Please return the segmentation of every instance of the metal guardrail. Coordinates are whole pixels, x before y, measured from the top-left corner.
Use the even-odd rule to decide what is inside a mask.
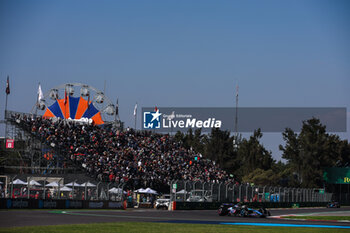
[[[170,193],[172,201],[205,202],[284,202],[327,202],[331,201],[333,193],[326,193],[323,189],[313,188],[293,188],[283,187],[261,186],[252,186],[248,184],[220,183],[203,182],[195,181],[197,182],[176,180],[171,182]]]

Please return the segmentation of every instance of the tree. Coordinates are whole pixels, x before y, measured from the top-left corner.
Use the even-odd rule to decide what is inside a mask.
[[[262,168],[258,168],[253,171],[254,172],[249,173],[244,176],[243,175],[242,182],[245,183],[254,183],[255,185],[266,186],[275,186],[279,185],[279,182],[281,178],[279,173],[277,173],[271,169],[266,170],[260,169]]]
[[[325,167],[340,166],[345,164],[349,159],[349,142],[340,140],[339,136],[326,133],[326,126],[321,124],[319,119],[313,118],[303,122],[302,128],[299,136],[290,129],[286,129],[283,133],[283,137],[286,142],[285,146],[280,145],[280,149],[283,153],[282,158],[286,159],[290,174],[289,175],[291,181],[296,180],[298,186],[309,188],[316,187],[323,187],[323,168]]]
[[[273,164],[275,163],[271,155],[271,151],[267,151],[264,146],[260,142],[261,137],[262,139],[262,134],[260,129],[254,131],[253,135],[248,139],[243,139],[239,145],[237,160],[237,162],[239,165],[238,169],[236,172],[239,178],[247,175],[257,169],[260,169],[265,171],[271,169]]]

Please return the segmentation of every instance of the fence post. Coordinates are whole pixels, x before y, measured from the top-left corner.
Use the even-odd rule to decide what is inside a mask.
[[[242,201],[242,192],[241,194],[242,190],[242,184],[240,184],[239,189],[239,200]]]
[[[279,187],[279,192],[278,190],[279,195],[278,198],[279,196],[278,201],[279,202],[281,202],[281,187]]]
[[[16,176],[12,177],[11,182],[11,194],[10,198],[13,198],[13,181],[16,177],[18,175],[14,175]]]
[[[184,197],[183,196],[184,200],[183,201],[187,200],[187,183],[190,181],[185,181],[184,184],[185,189],[183,190],[185,190]]]
[[[285,196],[285,202],[289,202],[289,188],[284,187],[286,188],[284,188]]]
[[[45,177],[44,184],[43,197],[44,201],[46,198],[46,187],[47,177]]]
[[[249,203],[248,194],[249,185],[247,182],[246,188],[245,192],[246,190],[245,195],[246,199]]]
[[[196,183],[200,181],[195,181],[193,185],[193,190],[196,190]]]
[[[97,194],[96,200],[99,200],[99,191],[98,193],[99,186],[101,183],[102,182],[98,182],[96,188],[96,196]]]
[[[176,195],[176,191],[178,190],[175,190],[175,192],[173,192],[174,190],[171,191],[174,193],[174,200],[172,200],[176,202],[176,197],[177,199]],[[173,183],[171,188],[173,188],[174,183],[175,184],[177,188],[177,182],[178,184],[179,180],[175,180],[175,182]]]
[[[310,187],[309,194],[309,201],[312,202],[313,202],[313,191]]]
[[[109,188],[111,183],[110,181],[107,185],[107,196],[108,202],[110,199]]]
[[[173,197],[172,199],[173,193],[172,192],[173,180],[171,180],[170,183],[170,188],[169,186],[170,191],[169,189],[170,197],[170,201],[173,201]]]
[[[29,200],[30,196],[30,182],[32,178],[32,175],[31,178],[30,176],[28,180],[27,178],[27,197]]]
[[[233,193],[232,197],[232,201],[235,202],[236,201],[235,196],[235,192],[236,186],[237,185],[233,184],[232,193]]]
[[[60,192],[61,184],[61,182],[63,178],[61,178],[58,182],[58,186],[57,195],[58,195],[57,199],[60,199],[60,194],[61,190]],[[74,182],[73,184],[73,191],[74,189]]]
[[[266,186],[264,186],[263,189],[263,198],[262,196],[263,202],[266,202],[265,196]]]

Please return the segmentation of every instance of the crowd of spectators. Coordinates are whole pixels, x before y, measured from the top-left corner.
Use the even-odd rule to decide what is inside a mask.
[[[221,169],[215,162],[202,158],[201,155],[189,149],[185,149],[180,142],[176,142],[173,137],[167,134],[156,134],[149,131],[134,131],[130,128],[123,131],[114,130],[110,128],[92,125],[76,123],[58,119],[45,119],[40,117],[32,118],[25,115],[14,115],[13,120],[21,127],[54,149],[74,162],[77,166],[81,166],[89,175],[101,181],[121,183],[125,183],[130,189],[135,189],[141,187],[150,187],[158,190],[169,187],[171,180],[182,180],[212,182],[218,182],[227,181],[230,179],[227,173]]]

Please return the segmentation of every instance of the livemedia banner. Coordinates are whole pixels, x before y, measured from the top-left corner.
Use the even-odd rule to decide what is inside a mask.
[[[262,132],[283,132],[286,128],[290,128],[296,132],[300,132],[303,122],[312,118],[318,118],[322,124],[326,126],[327,132],[346,132],[346,108],[342,107],[320,108],[254,108],[212,107],[207,108],[199,107],[187,107],[183,108],[177,107],[143,107],[141,117],[142,129],[168,133],[178,131],[187,132],[190,128],[194,130],[200,129],[204,132],[209,132],[214,128],[218,128],[222,130],[227,130],[233,132],[237,131],[243,133],[248,133],[260,128]]]

